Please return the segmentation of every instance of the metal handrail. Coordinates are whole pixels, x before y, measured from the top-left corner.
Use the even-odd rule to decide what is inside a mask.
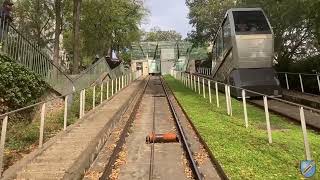
[[[65,94],[62,96],[57,97],[44,101],[39,102],[25,107],[8,112],[0,115],[2,122],[1,124],[2,126],[0,144],[0,176],[2,175],[3,169],[4,152],[6,140],[6,138],[9,116],[15,113],[23,111],[23,110],[35,107],[41,105],[40,127],[39,130],[40,134],[39,139],[39,148],[43,148],[44,138],[44,133],[45,129],[44,126],[45,122],[46,104],[47,103],[57,99],[64,98],[64,103],[63,130],[65,131],[67,130],[68,108],[68,98],[74,94],[80,91],[79,112],[79,119],[84,118],[86,108],[85,104],[86,100],[85,96],[87,88],[93,88],[92,102],[92,107],[90,107],[90,110],[95,108],[96,92],[96,86],[99,85],[101,86],[100,91],[100,105],[105,99],[107,100],[114,96],[114,88],[116,93],[122,89],[128,86],[132,82],[138,78],[142,75],[141,71],[136,71],[134,72],[129,72],[111,80],[112,85],[112,92],[110,97],[109,94],[109,81],[107,81],[107,97],[103,99],[103,91],[105,82],[102,81],[101,83],[93,84],[89,86],[70,93]],[[116,86],[113,86],[114,81],[116,82]]]
[[[9,26],[20,36],[39,53],[44,56],[47,56],[45,55],[50,56],[48,55],[46,54],[48,53],[45,53],[42,51],[38,49],[37,48],[34,44],[33,44],[22,34],[13,26],[10,24]],[[70,81],[72,81],[70,77],[68,77],[68,75],[64,72],[62,70],[56,63],[55,65],[55,62],[51,60],[49,60],[49,64],[50,63],[57,68],[57,70],[64,74]],[[52,50],[47,47],[44,48],[52,53]]]
[[[269,95],[264,94],[262,93],[247,89],[240,87],[235,86],[218,81],[216,81],[211,78],[207,77],[204,77],[198,76],[204,79],[209,80],[220,85],[226,85],[233,88],[241,90],[245,90],[247,92],[261,96],[264,96],[268,98],[269,99],[275,100],[291,105],[300,107],[304,107],[304,108],[309,110],[312,111],[316,112],[320,114],[320,110],[307,106],[300,104],[285,100]]]
[[[303,75],[307,75],[320,76],[320,74],[304,73],[300,73],[290,72],[275,72],[278,74],[288,74],[299,75],[299,74]]]
[[[309,73],[290,72],[276,72],[276,74],[280,75],[284,75],[285,77],[285,88],[288,90],[290,90],[290,85],[288,77],[288,75],[295,75],[299,76],[299,85],[302,93],[306,93],[305,90],[305,87],[303,81],[303,76],[313,76],[317,79],[313,79],[317,81],[317,83],[316,83],[318,87],[313,86],[314,89],[318,89],[320,94],[320,73],[313,74]],[[199,67],[196,71],[201,74],[210,75],[211,75],[211,68],[207,68]],[[311,94],[309,93],[307,93],[307,94]]]
[[[14,27],[13,27],[4,17],[0,19],[0,33],[1,51],[7,56],[38,74],[42,77],[44,81],[48,83],[52,88],[61,94],[72,91],[74,86],[72,80],[62,71],[60,67],[51,60],[51,56],[44,51],[40,46],[35,43],[32,43]]]
[[[2,118],[6,116],[8,116],[15,113],[20,112],[27,109],[38,106],[39,105],[46,103],[51,102],[55,100],[60,99],[65,97],[76,93],[91,87],[102,84],[103,83],[105,82],[100,82],[102,83],[95,83],[83,88],[75,90],[71,92],[58,96],[55,97],[50,99],[33,104],[28,106],[11,111],[0,115],[0,118]],[[115,78],[111,80],[117,79]]]
[[[266,124],[268,133],[268,137],[269,143],[272,143],[272,134],[269,114],[268,99],[279,101],[288,104],[298,107],[297,110],[299,109],[301,126],[303,135],[304,144],[305,156],[307,160],[312,160],[310,148],[307,135],[307,131],[305,118],[304,109],[310,110],[312,112],[320,113],[320,110],[303,105],[295,103],[274,97],[261,93],[246,89],[239,87],[234,86],[220,82],[205,77],[201,77],[202,79],[203,91],[203,95],[205,99],[205,78],[208,82],[207,85],[209,89],[209,94],[210,102],[211,104],[211,100],[210,81],[214,82],[216,86],[215,85],[216,93],[217,105],[219,108],[219,93],[218,95],[219,88],[218,84],[225,86],[225,90],[227,110],[228,115],[232,116],[232,107],[231,98],[230,87],[241,90],[242,91],[243,111],[245,119],[245,125],[248,129],[248,117],[246,103],[246,92],[247,92],[263,96],[263,101],[264,105],[263,105],[265,112]],[[173,77],[182,81],[184,85],[192,89],[197,90],[196,86],[197,86],[195,78],[197,77],[198,81],[198,86],[199,94],[201,93],[200,76],[189,74],[184,72],[172,71]],[[193,81],[191,80],[193,76]],[[179,77],[177,77],[177,73]]]

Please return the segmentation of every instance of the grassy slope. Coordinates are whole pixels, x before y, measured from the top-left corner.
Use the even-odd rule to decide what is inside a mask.
[[[38,114],[36,119],[30,123],[24,119],[10,119],[9,122],[7,135],[6,139],[5,150],[5,169],[6,169],[20,159],[21,159],[24,154],[28,154],[38,146],[39,140],[40,114]],[[64,108],[63,108],[50,115],[46,115],[45,119],[45,123],[44,140],[46,141],[57,134],[57,133],[63,129],[63,124]],[[68,125],[73,124],[78,119],[79,113],[79,93],[75,93],[72,101],[72,105],[70,110],[68,113]],[[92,102],[93,94],[93,88],[91,88],[86,90],[86,111],[90,111],[92,108],[93,100]],[[100,104],[100,86],[96,86],[96,98],[95,102],[96,106]],[[104,88],[104,92],[103,99],[106,100],[107,96],[107,88],[105,84]],[[109,87],[109,97],[111,97],[111,84]]]
[[[242,103],[233,99],[232,103],[233,111],[233,117],[226,116],[226,105],[224,95],[220,93],[220,109],[215,106],[215,96],[213,96],[213,102],[211,105],[208,99],[204,100],[203,97],[196,94],[191,90],[186,88],[183,84],[169,76],[168,75],[165,79],[186,111],[214,154],[221,164],[228,176],[232,179],[302,179],[299,168],[300,160],[304,160],[304,150],[303,139],[300,126],[295,125],[276,115],[271,115],[271,127],[276,130],[272,131],[273,143],[268,145],[268,141],[266,129],[264,111],[254,106],[248,105],[249,128],[247,130],[244,126],[243,110]],[[313,158],[317,161],[317,166],[320,167],[320,135],[310,130],[309,129],[308,135],[312,151]],[[317,168],[317,175],[312,179],[320,179],[320,168]]]

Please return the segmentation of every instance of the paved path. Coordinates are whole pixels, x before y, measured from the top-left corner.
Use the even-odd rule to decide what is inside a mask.
[[[308,106],[318,109],[320,109],[320,96],[318,95],[302,93],[302,92],[293,91],[283,90],[283,97],[284,99]]]
[[[284,103],[274,100],[268,100],[268,105],[270,110],[274,111],[282,115],[290,118],[299,122],[300,122],[300,114],[299,107]],[[304,112],[305,114],[305,119],[307,124],[314,127],[319,129],[320,127],[320,114],[309,110],[305,110]],[[262,106],[263,106],[263,101],[261,100],[251,100],[251,102],[258,104]]]
[[[96,108],[93,112],[89,113],[66,133],[61,137],[56,139],[56,141],[30,162],[17,173],[17,179],[78,179],[82,177],[85,169],[89,167],[97,153],[97,149],[99,149],[103,143],[103,139],[109,134],[108,132],[111,124],[118,119],[120,119],[121,115],[125,110],[129,101],[131,101],[137,92],[138,88],[142,88],[142,79],[134,82],[129,86],[121,91],[109,101]]]

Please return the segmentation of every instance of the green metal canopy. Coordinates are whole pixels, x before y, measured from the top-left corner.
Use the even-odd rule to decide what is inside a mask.
[[[202,47],[196,48],[193,47],[193,44],[187,41],[160,41],[156,42],[136,42],[132,44],[131,49],[131,60],[154,60],[158,61],[163,60],[174,60],[176,69],[183,70],[185,69],[187,65],[190,60],[205,60],[208,56],[207,52],[207,48]]]

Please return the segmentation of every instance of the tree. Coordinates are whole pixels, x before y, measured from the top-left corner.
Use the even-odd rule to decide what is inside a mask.
[[[75,73],[79,73],[80,54],[80,20],[81,4],[81,0],[74,0],[73,3],[73,60],[72,73],[77,74]]]
[[[15,12],[14,23],[17,29],[30,40],[37,43],[40,47],[44,47],[48,45],[52,41],[54,32],[54,28],[52,28],[54,22],[54,18],[53,5],[52,1],[46,0],[18,0],[15,4]]]
[[[200,0],[196,1],[192,0],[186,0],[186,3],[190,10],[188,15],[190,20],[189,23],[196,29],[191,31],[188,35],[190,40],[196,45],[203,45],[214,40],[215,35],[227,10],[232,7],[236,6],[236,1],[232,0],[226,0],[222,1],[218,0]]]
[[[174,30],[167,30],[169,31],[162,30],[158,27],[155,27],[151,29],[150,32],[146,32],[143,38],[141,39],[144,41],[178,41],[182,39],[182,35]]]
[[[101,57],[110,54],[112,50],[116,50],[117,53],[122,53],[124,49],[130,46],[131,42],[139,40],[141,35],[139,25],[146,13],[142,1],[130,0],[92,0],[90,1],[83,1],[81,6],[80,39],[80,43],[79,43],[81,51],[80,57],[93,60],[97,54]],[[71,35],[73,30],[72,27],[66,26],[63,33],[64,41],[63,43],[64,47],[69,53],[74,54],[72,46],[75,43]],[[66,22],[70,21],[69,14],[66,14]]]
[[[55,26],[54,43],[54,52],[53,61],[58,64],[60,63],[59,60],[60,42],[60,37],[62,29],[62,15],[61,13],[62,9],[61,5],[62,1],[60,0],[55,0],[55,7],[54,5],[55,13]]]
[[[226,11],[228,9],[232,7],[262,7],[266,13],[273,27],[275,38],[275,58],[279,63],[279,69],[286,70],[289,66],[289,64],[298,60],[304,59],[319,53],[319,46],[317,38],[319,33],[319,25],[320,23],[319,18],[320,12],[314,7],[319,7],[319,2],[308,0],[304,1],[298,0],[270,0],[266,1],[262,0],[236,0],[238,1],[230,0],[223,1],[215,0],[201,0],[197,1],[187,0],[187,4],[190,10],[189,16],[190,22],[196,29],[190,33],[189,36],[195,43],[202,44],[208,41],[212,42],[215,35]]]

